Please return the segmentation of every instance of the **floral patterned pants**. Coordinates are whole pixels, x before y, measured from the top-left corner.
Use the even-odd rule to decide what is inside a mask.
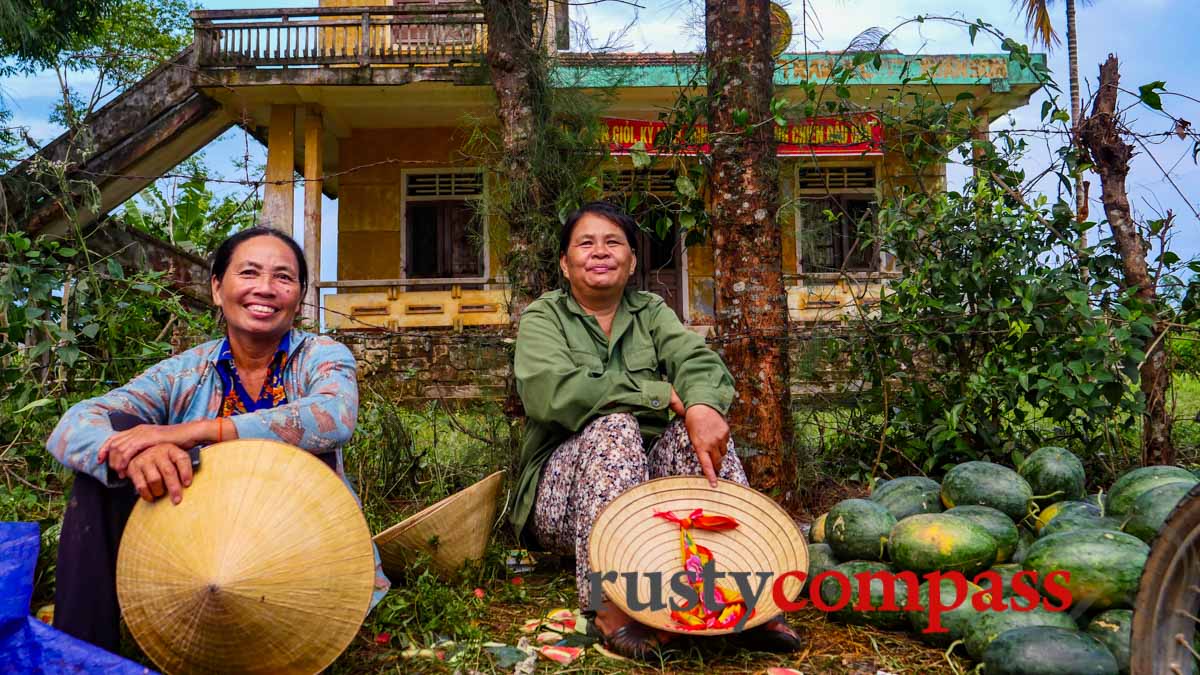
[[[602,509],[624,491],[650,479],[681,475],[702,475],[702,468],[689,440],[682,418],[674,420],[648,452],[644,449],[638,423],[632,414],[620,413],[597,418],[558,447],[544,466],[539,482],[533,517],[534,535],[543,547],[558,554],[575,555],[577,588],[581,610],[589,607],[589,538],[594,521]],[[747,478],[730,440],[718,477],[747,485]]]

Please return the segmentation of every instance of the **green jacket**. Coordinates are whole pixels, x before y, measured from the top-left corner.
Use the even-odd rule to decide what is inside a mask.
[[[685,327],[659,295],[627,289],[613,321],[611,339],[605,335],[595,318],[585,312],[567,291],[548,291],[526,308],[520,320],[514,362],[516,385],[527,415],[517,486],[513,498],[510,520],[519,538],[529,542],[533,538],[525,529],[530,518],[542,469],[556,447],[599,416],[629,411],[638,418],[646,448],[664,431],[668,418],[672,384],[686,406],[705,403],[726,415],[734,394],[733,380],[719,356],[707,347],[702,337]]]

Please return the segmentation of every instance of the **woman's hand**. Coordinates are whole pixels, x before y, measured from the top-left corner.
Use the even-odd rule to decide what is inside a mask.
[[[154,445],[132,458],[128,466],[128,475],[141,498],[149,502],[168,494],[174,504],[181,503],[183,488],[190,486],[193,476],[190,458],[187,451],[176,445],[168,443]]]
[[[708,479],[711,487],[717,487],[717,473],[722,465],[728,447],[730,432],[729,425],[718,410],[703,404],[696,404],[687,408],[684,416],[685,426],[693,448],[697,455],[704,474]]]
[[[131,461],[139,454],[151,447],[163,444],[170,444],[187,450],[205,439],[200,432],[203,422],[197,423],[193,422],[173,425],[163,425],[143,424],[128,430],[116,433],[104,442],[98,451],[98,463],[106,462],[123,478]]]

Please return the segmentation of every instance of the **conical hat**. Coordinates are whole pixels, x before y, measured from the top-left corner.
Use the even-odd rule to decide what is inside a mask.
[[[617,581],[602,581],[605,596],[636,621],[659,629],[692,635],[713,635],[729,633],[733,629],[684,630],[670,615],[670,599],[683,602],[671,589],[671,578],[683,570],[679,524],[654,516],[655,512],[669,511],[682,518],[701,508],[705,515],[733,516],[738,525],[734,529],[719,531],[690,529],[696,543],[711,550],[716,572],[749,572],[752,586],[758,588],[760,572],[772,574],[744,627],[750,629],[782,613],[771,590],[779,577],[783,595],[791,602],[801,591],[803,582],[788,571],[807,573],[809,557],[803,535],[792,518],[770,498],[750,488],[730,481],[720,480],[714,490],[702,476],[683,476],[649,480],[625,491],[605,507],[595,520],[589,542],[591,570],[603,573],[616,571]],[[661,578],[660,596],[667,607],[636,610],[630,607],[626,573],[637,573],[637,599],[643,604],[652,598],[650,573],[656,572]],[[727,576],[716,583],[736,590],[736,582]]]
[[[503,483],[504,471],[498,471],[470,486],[428,507],[375,536],[374,540],[379,549],[384,570],[390,574],[402,572],[412,561],[418,551],[429,554],[436,569],[444,575],[453,574],[465,561],[478,559],[484,554],[496,516],[498,496]]]
[[[138,644],[163,671],[170,673],[316,673],[334,661],[356,634],[369,607],[374,587],[374,556],[368,527],[353,495],[339,477],[314,455],[282,443],[260,440],[235,440],[204,448],[201,468],[178,506],[163,498],[153,503],[138,500],[123,534],[117,564],[117,592],[123,616]]]

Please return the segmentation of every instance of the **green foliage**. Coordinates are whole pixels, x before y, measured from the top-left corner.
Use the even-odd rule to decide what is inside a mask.
[[[98,258],[83,246],[32,238],[20,231],[0,232],[0,519],[42,522],[43,537],[35,599],[42,600],[51,597],[58,528],[70,482],[69,473],[57,464],[44,447],[45,440],[64,411],[74,402],[109,390],[170,353],[167,331],[173,323],[199,333],[211,327],[211,321],[189,312],[166,286],[165,273],[149,271],[126,272],[115,260]]]
[[[0,173],[6,172],[20,159],[21,150],[18,144],[18,128],[11,126],[12,115],[11,111],[6,109],[0,101]],[[0,199],[0,221],[3,221],[3,199]]]
[[[88,38],[79,40],[70,45],[62,65],[75,70],[96,69],[111,80],[111,85],[121,88],[131,85],[152,69],[172,57],[189,44],[192,38],[192,27],[188,12],[195,6],[186,0],[116,0],[110,11],[101,19],[97,32]]]
[[[193,158],[185,163],[185,173],[189,177],[181,179],[165,179],[145,189],[137,199],[126,202],[121,219],[128,225],[205,257],[215,250],[218,245],[233,232],[253,226],[257,220],[260,202],[255,191],[242,198],[227,194],[218,198],[209,186],[208,172],[201,162]]]
[[[120,91],[132,85],[153,69],[174,56],[191,42],[192,34],[189,12],[192,7],[186,0],[116,0],[95,24],[95,30],[78,35],[43,64],[54,68],[61,82],[60,101],[51,120],[68,128],[76,128],[93,111]],[[76,87],[67,76],[71,73],[85,73],[94,81],[85,88]]]
[[[1167,347],[1175,372],[1194,377],[1200,376],[1200,319],[1184,325],[1171,333],[1167,340]]]
[[[960,190],[902,192],[880,205],[874,240],[904,274],[890,284],[876,314],[866,320],[869,347],[855,355],[856,366],[873,389],[864,399],[868,412],[888,415],[876,430],[926,472],[950,461],[989,456],[1003,459],[1054,439],[1092,450],[1119,445],[1111,425],[1121,426],[1142,412],[1141,394],[1131,391],[1154,325],[1150,314],[1130,293],[1120,293],[1119,261],[1107,239],[1090,250],[1077,250],[1077,240],[1092,224],[1077,224],[1065,202],[1051,204],[1042,196],[1028,202],[1018,189],[1026,176],[1016,167],[1027,147],[1021,137],[1001,132],[986,140],[973,137],[970,109],[959,103],[914,94],[902,118],[885,122],[907,131],[899,149],[917,173],[928,169],[956,148],[976,173]],[[1077,163],[1070,150],[1063,150],[1060,166],[1051,168],[1066,185]],[[1005,41],[1014,58],[1028,57],[1027,51]],[[888,410],[881,409],[884,389],[889,397]]]
[[[84,247],[68,246],[59,241],[32,238],[24,232],[10,231],[0,235],[0,331],[0,409],[8,414],[0,415],[0,444],[14,441],[13,427],[29,426],[30,420],[60,415],[68,399],[113,387],[149,364],[169,354],[170,346],[163,328],[172,317],[193,323],[196,318],[167,287],[166,272],[142,271],[127,273],[114,258],[98,258]]]
[[[344,449],[345,471],[355,486],[372,531],[381,531],[427,505],[465,488],[515,460],[519,432],[514,432],[509,419],[493,404],[483,404],[465,409],[452,409],[434,401],[421,407],[404,406],[363,380],[356,434]]]
[[[0,0],[0,59],[11,58],[34,65],[47,65],[67,46],[93,35],[99,28],[99,22],[113,4],[114,0]]]
[[[872,347],[860,355],[860,366],[876,387],[889,387],[893,408],[887,433],[911,455],[921,453],[925,471],[944,461],[989,454],[1002,457],[1064,435],[1087,447],[1098,448],[1105,429],[1096,420],[1121,420],[1140,413],[1140,401],[1129,393],[1153,323],[1129,295],[1106,291],[1097,299],[1088,290],[1115,288],[1113,262],[1105,255],[1092,256],[1086,261],[1091,285],[1084,281],[1074,260],[1064,255],[1052,229],[1070,227],[1065,209],[1031,208],[1016,202],[990,179],[969,182],[962,192],[907,196],[881,210],[879,241],[905,271],[881,302],[877,320],[871,322]]]
[[[417,561],[413,566],[413,573],[405,579],[393,580],[392,589],[367,618],[374,633],[386,632],[403,634],[408,644],[432,644],[443,638],[458,640],[480,640],[484,636],[477,622],[483,613],[484,603],[473,595],[471,585],[463,582],[447,583],[431,572],[426,559]]]

